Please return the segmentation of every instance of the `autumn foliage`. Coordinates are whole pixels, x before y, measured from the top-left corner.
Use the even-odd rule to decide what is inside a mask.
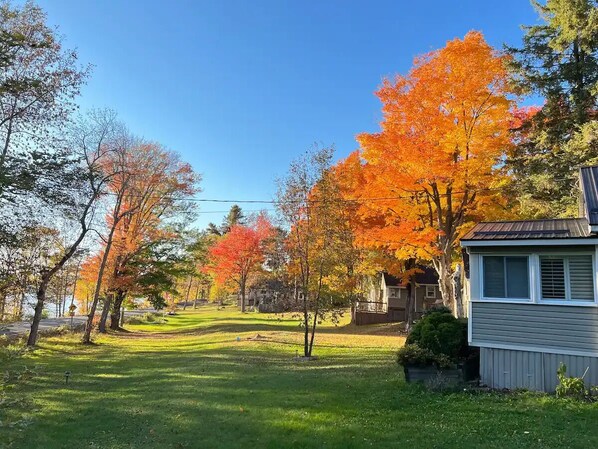
[[[448,42],[446,47],[415,59],[413,69],[405,76],[398,76],[393,80],[386,80],[376,94],[382,103],[383,119],[379,133],[363,133],[357,137],[362,150],[341,163],[341,168],[347,175],[345,183],[350,196],[359,201],[357,211],[361,239],[364,244],[393,251],[400,258],[417,258],[431,261],[439,274],[441,291],[448,306],[455,305],[451,279],[454,274],[453,264],[459,236],[485,209],[493,207],[502,200],[496,190],[503,179],[499,162],[511,143],[509,131],[511,120],[508,80],[504,57],[486,43],[480,32],[470,32],[463,38]]]
[[[265,246],[268,240],[273,236],[274,230],[271,224],[265,215],[259,215],[252,225],[244,225],[236,224],[231,227],[229,232],[225,234],[210,248],[211,269],[217,286],[221,287],[232,283],[238,287],[241,297],[242,310],[245,311],[245,293],[252,276],[260,271],[265,259]]]

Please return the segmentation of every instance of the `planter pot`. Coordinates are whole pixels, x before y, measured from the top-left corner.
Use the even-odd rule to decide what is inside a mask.
[[[435,366],[412,366],[408,365],[404,366],[404,370],[405,378],[407,382],[424,382],[437,376],[439,371]]]
[[[454,380],[456,383],[465,380],[463,370],[459,368],[439,370],[434,366],[405,366],[404,368],[405,378],[407,382],[425,382],[428,380],[436,378],[439,375],[448,380]]]

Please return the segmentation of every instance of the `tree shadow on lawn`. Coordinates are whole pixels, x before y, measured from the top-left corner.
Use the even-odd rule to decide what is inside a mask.
[[[174,448],[179,447],[200,448],[322,448],[401,447],[582,447],[576,441],[584,442],[585,447],[597,447],[598,435],[591,433],[598,418],[598,408],[584,407],[583,412],[569,411],[551,401],[534,401],[512,395],[447,395],[431,393],[403,382],[402,375],[388,354],[351,353],[333,354],[315,362],[295,363],[285,354],[270,348],[222,347],[185,352],[174,350],[157,350],[150,354],[124,352],[112,354],[108,347],[99,346],[95,361],[77,358],[52,360],[52,370],[31,381],[30,390],[40,408],[34,418],[34,423],[15,447],[72,448]],[[63,371],[69,369],[73,374],[70,386],[64,385]]]
[[[229,333],[232,335],[239,335],[249,333],[272,332],[289,332],[303,334],[303,329],[299,324],[299,320],[287,320],[288,324],[282,324],[277,321],[271,320],[262,320],[258,323],[240,323],[235,319],[217,319],[213,320],[208,320],[209,324],[192,328],[165,331],[164,334],[181,335],[205,335],[217,333]],[[357,326],[353,324],[338,326],[322,326],[316,330],[316,334],[323,334],[389,336],[403,337],[397,325],[389,325],[385,327],[374,325]],[[155,334],[153,331],[137,331],[138,333],[150,335]],[[159,332],[159,327],[157,326],[155,331]]]
[[[222,332],[228,332],[235,334],[250,332],[284,331],[301,333],[300,318],[294,317],[289,313],[264,315],[256,312],[249,312],[245,314],[229,315],[219,317],[211,315],[204,317],[199,317],[195,314],[187,316],[181,315],[176,317],[176,325],[181,329],[168,329],[163,332],[179,335],[192,334],[204,334]],[[319,327],[316,333],[325,334],[364,335],[403,336],[404,323],[388,323],[357,326],[351,323],[336,326],[328,324]],[[151,334],[155,331],[160,332],[160,328],[163,324],[153,324],[149,323],[143,325],[154,327],[151,331],[135,329],[135,326],[125,327],[136,332]]]

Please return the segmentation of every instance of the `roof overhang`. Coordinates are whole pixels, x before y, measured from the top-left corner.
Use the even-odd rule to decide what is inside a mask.
[[[535,239],[487,240],[471,240],[461,241],[460,243],[462,247],[498,247],[521,246],[556,246],[579,245],[598,245],[598,237],[594,238],[571,238],[549,239]]]

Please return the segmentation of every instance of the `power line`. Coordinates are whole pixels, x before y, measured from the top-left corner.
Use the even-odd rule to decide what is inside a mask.
[[[178,197],[126,194],[125,197],[142,197],[156,199],[161,199],[175,201],[182,201],[202,203],[239,204],[266,204],[271,205],[294,204],[306,202],[312,203],[326,202],[326,199],[321,200],[313,199],[308,200],[304,199],[296,200],[272,200],[252,199],[246,200],[234,199],[212,198]],[[377,201],[388,201],[404,199],[411,199],[415,196],[425,194],[425,190],[417,190],[402,195],[383,197],[344,198],[335,200],[335,202],[354,203]],[[441,197],[447,197],[451,195],[470,194],[482,192],[504,192],[506,188],[482,188],[467,190],[456,190],[449,193],[443,193],[439,192],[435,194]],[[557,178],[556,181],[564,182],[571,180],[564,178]],[[230,211],[213,211],[213,213],[226,213]],[[109,195],[117,195],[112,192],[104,192]]]

